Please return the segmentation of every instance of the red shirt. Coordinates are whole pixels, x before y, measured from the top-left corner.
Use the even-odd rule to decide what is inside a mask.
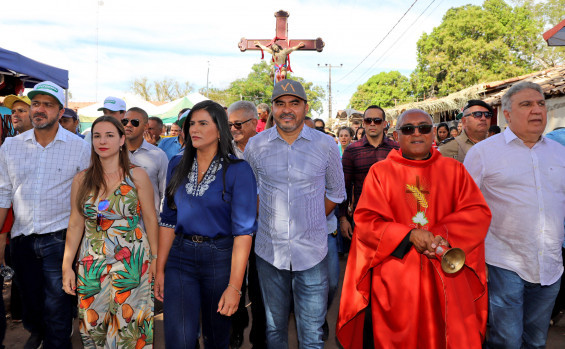
[[[262,132],[265,128],[266,124],[266,120],[258,119],[256,130],[257,133]]]

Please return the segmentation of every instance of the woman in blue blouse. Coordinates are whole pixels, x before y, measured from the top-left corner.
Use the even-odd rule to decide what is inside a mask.
[[[162,211],[154,295],[164,303],[164,323],[166,347],[171,348],[194,348],[198,338],[199,316],[201,312],[204,343],[205,348],[229,348],[230,317],[238,309],[244,273],[252,241],[252,234],[256,231],[257,187],[252,169],[245,161],[237,160],[234,154],[226,114],[222,106],[212,101],[204,101],[196,104],[188,115],[183,127],[186,138],[185,152],[171,159],[168,169],[166,194]]]

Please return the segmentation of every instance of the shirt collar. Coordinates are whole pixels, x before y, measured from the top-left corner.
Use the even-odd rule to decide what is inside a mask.
[[[58,125],[58,129],[56,135],[54,139],[51,143],[55,141],[61,141],[65,142],[67,141],[69,136],[71,135],[75,136],[72,133],[66,130],[59,124]],[[34,128],[31,128],[33,129],[27,131],[22,134],[24,141],[32,141],[33,143],[37,143],[35,136]]]
[[[143,141],[141,145],[138,149],[142,149],[151,150],[152,148],[151,149],[151,145],[152,144],[148,143],[144,138]]]
[[[503,134],[506,142],[506,144],[508,144],[513,141],[517,139],[519,139],[523,145],[523,141],[518,138],[518,136],[514,134],[510,128],[511,127],[506,127]],[[545,142],[545,137],[546,136],[542,135],[541,136],[537,143],[536,144],[541,142]]]
[[[312,140],[314,135],[313,132],[320,132],[309,127],[304,124],[300,133],[297,138],[297,140],[301,138],[303,138],[310,141]],[[268,139],[269,142],[274,140],[275,139],[280,138],[278,139],[284,140],[279,133],[277,128],[278,127],[274,126],[269,129],[265,131],[270,131]]]

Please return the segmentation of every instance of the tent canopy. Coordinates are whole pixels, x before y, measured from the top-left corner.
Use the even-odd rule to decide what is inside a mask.
[[[68,71],[38,62],[22,55],[18,53],[0,48],[0,74],[14,75],[22,80],[26,88],[31,88],[38,83],[46,80],[51,81],[65,89],[68,89]]]
[[[548,44],[548,46],[565,46],[565,19],[564,19],[557,25],[543,34],[543,38],[545,39]]]

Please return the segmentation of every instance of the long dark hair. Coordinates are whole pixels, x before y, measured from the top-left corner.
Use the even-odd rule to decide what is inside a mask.
[[[78,192],[76,205],[81,213],[85,203],[91,194],[96,199],[101,192],[107,193],[108,189],[104,177],[104,171],[98,155],[94,150],[93,142],[92,141],[90,166],[85,171],[83,182]],[[124,143],[119,152],[119,164],[122,178],[131,178],[129,156],[126,144]],[[120,138],[126,134],[123,125],[118,120],[111,116],[101,116],[94,121],[91,128],[91,132],[90,136],[93,137],[94,129],[97,124],[101,122],[108,122],[115,126],[118,132]]]
[[[439,123],[436,128],[436,138],[439,145],[439,142],[444,141],[439,139],[439,131],[441,127],[445,128],[447,132],[447,136],[444,140],[448,138],[450,138],[450,131],[449,127],[447,123],[441,122],[443,123]]]
[[[183,130],[185,137],[185,149],[182,157],[179,163],[174,169],[169,183],[165,191],[168,207],[176,211],[176,205],[174,202],[174,195],[178,188],[183,184],[192,168],[197,149],[193,147],[189,131],[191,118],[196,111],[203,110],[207,111],[217,128],[220,135],[217,154],[218,159],[224,162],[226,166],[223,171],[225,179],[228,164],[240,161],[236,158],[232,143],[232,136],[229,128],[227,115],[223,107],[219,104],[211,100],[207,100],[195,104],[187,116],[183,126]]]

